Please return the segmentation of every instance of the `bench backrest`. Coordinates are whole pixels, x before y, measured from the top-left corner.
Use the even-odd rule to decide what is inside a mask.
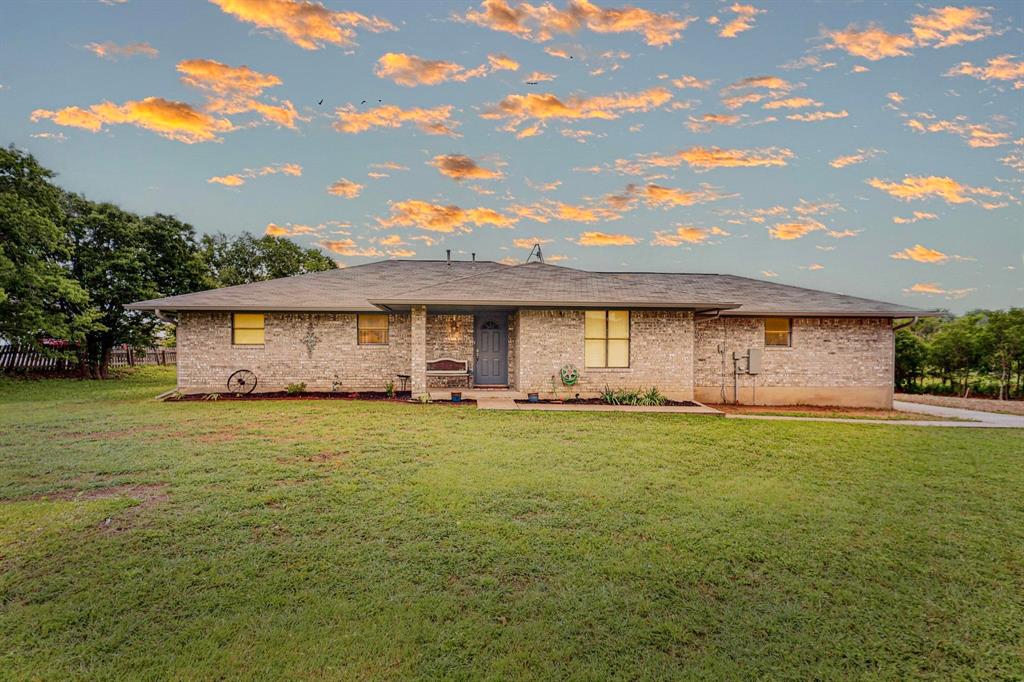
[[[440,359],[426,361],[426,372],[438,374],[463,374],[467,372],[469,363],[465,360],[459,360],[451,358],[438,358]]]

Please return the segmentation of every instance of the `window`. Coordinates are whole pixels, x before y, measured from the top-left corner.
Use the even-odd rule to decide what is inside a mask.
[[[357,318],[357,340],[359,345],[384,345],[388,344],[388,334],[389,316],[386,314],[364,314],[360,313]]]
[[[234,313],[232,317],[232,344],[237,345],[263,345],[265,338],[265,326],[264,313]]]
[[[791,320],[788,318],[765,318],[765,346],[791,346]]]
[[[598,368],[629,368],[630,347],[630,314],[628,310],[597,310],[585,312],[585,367]]]

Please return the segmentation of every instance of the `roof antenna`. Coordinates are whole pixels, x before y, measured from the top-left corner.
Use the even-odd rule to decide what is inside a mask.
[[[476,263],[476,253],[474,252],[472,252],[471,256],[472,262]]]
[[[451,250],[447,248],[446,253],[446,262],[449,267],[451,266]]]
[[[528,264],[535,255],[538,262],[543,264],[545,262],[540,243],[535,243],[532,248],[525,262]]]

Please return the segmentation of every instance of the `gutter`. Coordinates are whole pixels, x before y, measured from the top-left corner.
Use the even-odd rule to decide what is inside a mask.
[[[902,323],[893,327],[894,332],[904,328],[910,327],[914,324],[919,321],[919,316],[915,316],[908,322]]]

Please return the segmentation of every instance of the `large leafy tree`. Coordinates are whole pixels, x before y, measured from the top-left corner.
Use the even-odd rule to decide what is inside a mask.
[[[332,269],[337,267],[335,262],[320,251],[312,248],[305,249],[285,238],[269,236],[258,237],[246,232],[234,237],[221,233],[203,236],[200,249],[209,279],[208,286],[215,287],[231,286]]]
[[[83,340],[86,332],[96,328],[96,314],[88,308],[88,294],[68,273],[64,266],[70,255],[70,243],[64,230],[60,190],[50,182],[54,174],[39,164],[34,157],[13,147],[0,150],[0,336],[12,343],[43,348],[42,341],[47,338],[78,342]]]
[[[90,305],[96,313],[102,327],[86,333],[79,355],[84,372],[94,378],[106,377],[112,348],[121,344],[140,346],[151,344],[161,321],[150,314],[126,309],[125,305],[134,301],[195,291],[204,285],[204,268],[198,252],[193,227],[171,216],[159,214],[144,219],[108,203],[97,204],[73,193],[64,196],[65,221],[72,245],[69,267],[71,274],[88,293]]]

